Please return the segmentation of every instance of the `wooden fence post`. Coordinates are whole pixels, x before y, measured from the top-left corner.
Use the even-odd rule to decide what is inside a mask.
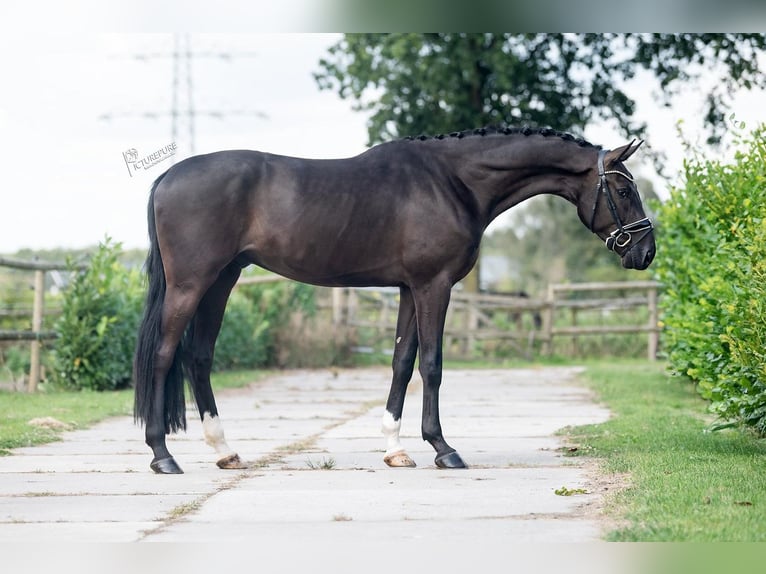
[[[549,284],[548,287],[546,301],[546,306],[543,315],[543,336],[542,355],[551,355],[553,350],[552,342],[553,334],[555,299],[555,292],[553,284]]]
[[[386,328],[389,322],[389,300],[386,294],[382,292],[381,297],[381,308],[378,320],[377,336],[381,338],[385,337],[386,333]]]
[[[572,357],[579,357],[579,341],[577,336],[573,334],[572,337]],[[572,307],[570,311],[571,315],[571,326],[576,329],[578,325],[578,310],[576,307]]]
[[[337,288],[332,288],[332,318],[333,324],[336,328],[344,324],[344,310],[345,288],[335,287]]]
[[[648,289],[647,297],[648,301],[649,321],[648,345],[647,352],[649,361],[656,361],[659,342],[659,336],[658,323],[659,319],[657,286]]]
[[[34,298],[32,324],[32,331],[39,335],[31,342],[30,369],[28,384],[28,392],[36,392],[40,377],[40,357],[41,343],[39,337],[42,325],[44,298],[45,271],[39,269],[35,271],[34,282]]]
[[[352,288],[346,289],[346,321],[349,325],[356,321],[358,307],[359,305],[357,292]]]
[[[476,349],[476,339],[475,334],[479,326],[478,305],[478,301],[473,298],[468,298],[466,301],[467,325],[465,344],[465,358],[468,359],[472,358]]]

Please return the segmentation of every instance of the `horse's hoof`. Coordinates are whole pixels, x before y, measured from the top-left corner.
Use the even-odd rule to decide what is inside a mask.
[[[384,462],[390,467],[416,467],[416,463],[408,456],[406,452],[401,451],[396,453],[391,454],[384,457]]]
[[[467,466],[460,456],[456,451],[454,451],[443,455],[440,455],[435,458],[435,464],[440,468],[467,468]]]
[[[217,466],[221,469],[245,469],[249,467],[239,458],[238,454],[234,453],[223,458],[217,461]]]
[[[172,456],[163,459],[151,461],[150,467],[156,474],[183,474],[183,471]]]

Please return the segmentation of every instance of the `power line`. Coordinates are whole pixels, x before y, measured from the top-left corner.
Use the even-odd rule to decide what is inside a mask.
[[[148,63],[154,60],[172,59],[171,106],[169,110],[156,110],[109,112],[100,115],[99,120],[110,121],[114,119],[132,118],[157,119],[164,117],[171,117],[171,137],[173,142],[177,142],[184,122],[187,128],[190,155],[195,154],[196,118],[202,116],[223,120],[230,116],[248,116],[264,119],[268,116],[262,112],[251,110],[227,110],[197,109],[195,105],[193,73],[193,63],[195,59],[216,59],[230,63],[235,59],[255,56],[256,52],[235,52],[208,50],[192,50],[191,34],[173,34],[173,51],[144,52],[118,57],[129,58]]]

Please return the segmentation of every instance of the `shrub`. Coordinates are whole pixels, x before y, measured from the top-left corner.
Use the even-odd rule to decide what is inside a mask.
[[[53,381],[58,385],[72,389],[110,390],[126,387],[130,384],[132,372],[132,361],[143,299],[143,284],[140,272],[136,269],[129,270],[119,262],[120,244],[114,244],[108,238],[98,248],[84,271],[74,272],[72,281],[65,290],[62,297],[62,314],[54,327],[60,336],[55,343],[53,362]]]
[[[216,343],[214,368],[219,371],[224,370],[239,369],[261,367],[267,364],[268,355],[269,323],[263,317],[254,301],[237,288],[232,293],[228,301],[224,317],[224,321]]]
[[[291,327],[295,323],[290,319],[295,313],[304,317],[313,315],[315,310],[315,289],[309,285],[287,282],[276,282],[260,284],[239,286],[232,292],[227,305],[220,334],[216,342],[214,369],[219,370],[293,365],[286,356],[286,342],[290,340]],[[296,336],[300,336],[300,332],[292,332]]]
[[[673,189],[669,199],[660,207],[661,235],[656,266],[657,277],[667,287],[662,302],[665,326],[664,343],[673,370],[695,381],[702,396],[712,401],[711,410],[728,424],[745,423],[766,435],[766,128],[762,125],[743,141],[743,151],[738,152],[732,165],[696,157],[685,163],[685,186]]]

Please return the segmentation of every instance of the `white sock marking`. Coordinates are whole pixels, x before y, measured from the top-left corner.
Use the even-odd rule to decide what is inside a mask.
[[[202,419],[203,432],[206,443],[215,449],[215,451],[222,457],[234,454],[226,442],[223,429],[218,416],[212,415],[208,412],[205,412]]]
[[[401,425],[401,419],[395,420],[391,412],[385,411],[383,416],[382,425],[382,432],[387,440],[387,445],[386,456],[392,455],[397,453],[404,452],[404,448],[400,442],[399,436]]]

